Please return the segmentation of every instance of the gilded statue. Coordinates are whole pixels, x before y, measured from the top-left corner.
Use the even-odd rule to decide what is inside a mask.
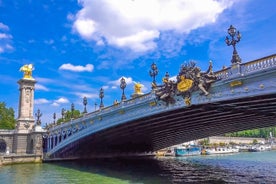
[[[20,71],[24,72],[23,78],[26,79],[33,79],[32,74],[32,70],[33,72],[34,68],[32,64],[27,64],[23,66],[20,68]]]
[[[143,94],[141,90],[142,86],[143,85],[139,83],[135,83],[134,88],[135,94],[141,95],[142,94]]]

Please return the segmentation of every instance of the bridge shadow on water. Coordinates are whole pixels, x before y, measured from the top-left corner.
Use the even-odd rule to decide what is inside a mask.
[[[229,177],[226,172],[221,169],[215,168],[208,166],[199,164],[190,159],[182,158],[179,159],[175,158],[164,158],[142,157],[129,157],[125,158],[103,158],[99,159],[79,160],[50,163],[58,166],[90,174],[94,174],[106,177],[118,179],[123,182],[119,182],[117,183],[146,184],[156,184],[183,183],[228,183],[221,178],[226,178],[229,182]]]

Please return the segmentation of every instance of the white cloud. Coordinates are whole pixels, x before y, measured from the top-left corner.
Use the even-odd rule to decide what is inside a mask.
[[[36,99],[35,98],[34,103],[38,105],[39,104],[45,104],[50,103],[50,101],[46,99],[42,98],[38,99]]]
[[[48,40],[44,40],[44,43],[48,45],[50,45],[54,44],[54,40],[52,39]]]
[[[69,100],[66,98],[62,97],[54,101],[54,103],[62,104],[67,103],[69,103]]]
[[[61,105],[60,104],[55,102],[50,105],[57,107]]]
[[[76,72],[81,72],[85,71],[92,72],[94,68],[95,67],[91,64],[86,64],[85,66],[77,65],[75,66],[69,63],[68,63],[61,65],[59,68],[59,70],[68,70]]]
[[[98,98],[98,94],[85,93],[81,93],[78,92],[74,94],[80,97],[81,98],[85,98],[83,97],[90,98]]]
[[[9,30],[9,27],[6,25],[0,22],[0,30],[5,30],[5,31]]]
[[[70,103],[68,102],[70,101],[66,98],[62,97],[58,99],[53,101],[54,102],[50,105],[57,107],[61,105],[60,104]]]
[[[48,91],[50,90],[46,87],[40,84],[36,84],[35,87],[36,90]]]
[[[78,1],[82,5],[82,9],[74,16],[68,14],[69,20],[74,20],[73,29],[84,39],[88,41],[93,40],[101,44],[106,43],[117,47],[130,49],[137,52],[142,52],[154,49],[157,47],[155,40],[159,38],[161,31],[167,31],[169,30],[181,33],[189,33],[190,31],[211,23],[215,22],[218,16],[226,9],[232,6],[233,2],[232,0],[206,0],[202,1],[188,0],[180,0],[176,1],[170,0],[123,0],[117,1],[103,0],[99,1],[83,0]]]
[[[0,39],[11,39],[13,37],[11,35],[3,33],[0,33]]]
[[[43,83],[54,83],[55,81],[53,79],[47,78],[36,77],[36,79],[40,84],[40,82]]]
[[[4,53],[4,52],[13,50],[14,49],[9,43],[11,42],[12,38],[13,38],[11,34],[5,32],[9,31],[9,27],[6,25],[0,22],[0,32],[1,30],[0,35],[0,53]]]
[[[106,90],[110,87],[108,86],[102,86],[103,89]]]

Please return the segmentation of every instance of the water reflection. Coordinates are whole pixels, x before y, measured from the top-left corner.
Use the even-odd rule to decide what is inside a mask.
[[[0,167],[0,179],[1,183],[26,183],[30,184],[69,183],[102,183],[115,184],[119,183],[142,184],[167,184],[171,183],[176,184],[181,183],[264,183],[268,184],[272,183],[276,183],[276,151],[271,152],[255,153],[242,153],[233,155],[215,156],[202,156],[175,158],[146,158],[102,159],[61,162],[38,164],[29,164],[15,165]]]

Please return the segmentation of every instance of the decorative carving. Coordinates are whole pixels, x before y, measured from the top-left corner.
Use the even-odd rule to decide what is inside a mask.
[[[26,89],[25,92],[26,92],[25,97],[26,104],[27,103],[31,102],[30,101],[30,89]]]
[[[189,79],[186,79],[184,75],[181,75],[180,77],[180,81],[177,85],[177,87],[178,91],[182,92],[186,92],[187,91],[191,88],[193,84],[193,80]]]
[[[184,101],[187,106],[190,106],[191,104],[191,98],[189,97],[185,97]]]
[[[174,98],[172,97],[175,95],[176,89],[176,84],[175,82],[171,80],[170,81],[167,76],[162,79],[163,83],[163,85],[157,86],[157,88],[155,94],[158,100],[162,100],[166,102],[168,106],[169,102],[170,103],[174,104],[175,102]]]
[[[40,126],[41,124],[41,120],[40,119],[42,115],[42,114],[40,110],[39,108],[35,114],[36,118],[37,116],[36,125]]]
[[[195,62],[191,61],[187,63],[183,65],[182,65],[179,73],[177,76],[177,80],[176,82],[169,80],[169,78],[168,73],[163,79],[163,85],[157,86],[157,88],[155,91],[156,96],[158,100],[162,100],[168,103],[175,103],[175,101],[173,97],[175,95],[180,95],[184,98],[186,105],[191,105],[191,93],[197,90],[201,90],[201,95],[209,95],[208,91],[212,83],[217,80],[217,78],[213,72],[212,69],[212,63],[210,60],[208,70],[205,72],[201,71],[201,70],[198,66],[197,68]]]

